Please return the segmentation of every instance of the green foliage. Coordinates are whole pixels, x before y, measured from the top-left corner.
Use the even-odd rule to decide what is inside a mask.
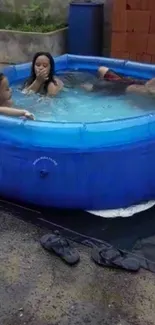
[[[24,24],[20,24],[16,26],[9,25],[5,26],[5,28],[3,29],[10,30],[16,30],[26,32],[34,32],[45,33],[57,30],[61,28],[67,27],[65,25],[65,24],[61,23],[63,24],[58,24],[42,25],[37,25],[35,26],[30,24],[26,24],[22,23]]]
[[[27,6],[23,6],[21,11],[20,14],[17,12],[14,13],[10,12],[0,12],[0,29],[13,30],[18,30],[28,32],[39,32],[44,33],[56,30],[62,28],[66,27],[66,24],[63,22],[54,22],[50,15],[49,14],[48,9],[45,4],[45,1],[41,0],[32,0],[31,5]]]
[[[26,5],[22,7],[21,15],[25,18],[26,23],[36,26],[36,25],[45,24],[49,24],[51,21],[51,19],[46,9],[45,1],[41,0],[32,0],[30,5],[28,6],[26,6]]]

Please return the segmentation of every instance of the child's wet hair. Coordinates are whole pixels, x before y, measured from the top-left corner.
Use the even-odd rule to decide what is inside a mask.
[[[55,71],[55,65],[54,60],[51,54],[47,52],[37,52],[34,56],[32,61],[31,74],[30,78],[27,81],[25,85],[28,86],[29,86],[34,82],[36,78],[35,69],[35,63],[38,57],[42,56],[46,56],[49,60],[50,64],[50,69],[48,77],[48,80],[44,82],[43,88],[41,89],[41,93],[44,94],[46,94],[48,90],[48,86],[51,82],[55,84],[57,84],[57,83],[54,77]]]

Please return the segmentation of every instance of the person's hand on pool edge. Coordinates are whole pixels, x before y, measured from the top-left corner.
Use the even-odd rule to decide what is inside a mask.
[[[23,118],[24,117],[27,119],[31,120],[35,120],[35,118],[34,114],[33,114],[26,110],[24,110]]]

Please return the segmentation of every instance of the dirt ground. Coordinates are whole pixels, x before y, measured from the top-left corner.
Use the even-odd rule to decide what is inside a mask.
[[[5,212],[0,212],[0,325],[80,325],[84,324],[95,325],[153,325],[155,317],[155,275],[148,272],[142,271],[136,274],[127,273],[120,271],[105,269],[95,265],[91,259],[91,250],[83,246],[74,244],[80,253],[81,259],[80,263],[74,267],[70,267],[64,264],[59,258],[52,255],[42,249],[39,243],[40,237],[49,231],[24,222]]]

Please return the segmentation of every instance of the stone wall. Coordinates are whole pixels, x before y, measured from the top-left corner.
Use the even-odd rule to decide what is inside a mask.
[[[60,55],[66,53],[66,48],[67,28],[64,29],[60,30],[54,32],[42,34],[43,33],[30,33],[14,31],[10,31],[0,30],[0,63],[11,64],[15,64],[27,62],[31,61],[35,52],[44,51],[50,52],[54,56]]]

